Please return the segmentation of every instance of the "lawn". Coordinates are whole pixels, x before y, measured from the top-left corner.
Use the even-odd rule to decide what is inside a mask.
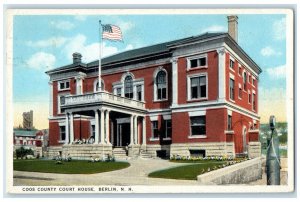
[[[204,173],[201,172],[205,171],[206,172],[208,168],[218,167],[218,166],[223,164],[227,162],[224,161],[222,162],[212,161],[207,161],[209,162],[198,163],[190,165],[188,165],[180,166],[163,170],[153,172],[148,175],[149,177],[158,178],[176,179],[185,180],[197,180],[197,176]]]
[[[122,169],[126,168],[130,166],[130,164],[126,162],[94,162],[94,163],[87,161],[76,161],[64,162],[63,160],[62,164],[56,164],[56,161],[50,160],[14,160],[13,166],[14,170],[21,171],[37,172],[50,173],[73,174],[89,174],[105,172]]]

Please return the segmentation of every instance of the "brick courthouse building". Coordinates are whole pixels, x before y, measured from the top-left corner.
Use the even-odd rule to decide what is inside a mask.
[[[82,63],[80,53],[73,53],[73,64],[54,69],[46,72],[50,77],[50,83],[49,152],[50,156],[59,152],[63,155],[69,154],[74,157],[89,157],[94,155],[111,154],[126,150],[128,156],[137,156],[141,155],[156,156],[182,155],[186,156],[201,155],[205,156],[220,155],[234,156],[247,153],[252,157],[260,155],[258,103],[258,88],[260,68],[242,49],[238,44],[237,35],[237,16],[228,16],[228,33],[209,33],[127,51],[102,59],[102,90],[98,92],[98,61],[87,63]]]

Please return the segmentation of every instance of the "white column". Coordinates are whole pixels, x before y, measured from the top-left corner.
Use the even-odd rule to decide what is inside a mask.
[[[137,99],[136,92],[136,88],[137,90],[136,85],[134,85],[133,88],[133,99],[136,100]]]
[[[135,116],[134,119],[134,138],[135,136],[134,140],[134,144],[138,144],[138,125],[137,116]]]
[[[95,138],[94,136],[95,140],[94,144],[98,144],[99,142],[99,115],[98,110],[95,110]]]
[[[142,136],[143,134],[142,145],[146,145],[146,117],[143,117],[143,121],[142,126],[143,124],[143,128],[142,131],[143,129],[143,133]]]
[[[68,113],[66,113],[66,117],[65,132],[65,144],[68,144],[69,142],[69,120]]]
[[[102,144],[106,143],[104,141],[104,134],[105,136],[104,131],[104,126],[105,128],[104,123],[104,110],[102,109],[99,111],[101,112],[100,129],[101,133],[100,131],[101,135],[100,133],[101,137],[100,142]]]
[[[49,86],[49,100],[50,98],[49,103],[49,116],[52,117],[53,115],[53,82],[48,82]]]
[[[134,127],[133,129],[134,121],[134,117],[135,116],[131,115],[130,120],[130,145],[133,145],[134,143],[133,139],[134,133]]]
[[[178,103],[178,63],[177,65],[178,58],[173,58],[171,59],[172,65],[172,106],[176,106]]]
[[[114,133],[114,125],[112,120],[110,123],[110,128],[111,142],[112,144],[117,145],[115,144]]]
[[[74,141],[74,117],[73,119],[74,116],[72,111],[70,114],[70,143],[71,145]]]
[[[110,141],[110,139],[109,134],[110,136],[109,132],[110,134],[109,127],[109,112],[111,111],[107,110],[106,111],[106,115],[105,122],[106,120],[105,126],[106,130],[105,128],[106,138],[106,142],[107,144],[111,144]]]
[[[219,101],[225,101],[226,95],[226,90],[225,71],[225,49],[223,48],[221,48],[217,50],[218,56],[218,79],[219,83],[218,87],[219,95]]]

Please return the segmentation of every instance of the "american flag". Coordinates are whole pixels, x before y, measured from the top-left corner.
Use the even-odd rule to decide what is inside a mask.
[[[118,26],[107,24],[106,25],[102,25],[102,37],[103,39],[114,40],[119,41],[117,40],[121,41],[123,40],[122,38],[122,34],[121,30]]]

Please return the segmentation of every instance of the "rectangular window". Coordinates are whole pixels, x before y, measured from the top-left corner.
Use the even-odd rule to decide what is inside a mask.
[[[249,75],[248,78],[248,82],[251,83],[251,75]]]
[[[200,57],[202,58],[191,59],[190,62],[190,68],[192,68],[203,67],[207,65],[206,57]]]
[[[121,88],[117,88],[116,91],[116,95],[118,96],[122,96],[122,93]]]
[[[253,102],[253,110],[256,110],[256,96],[253,92],[253,98],[252,96]]]
[[[63,141],[66,139],[66,133],[65,128],[66,130],[65,126],[61,126],[59,127],[60,129],[60,140]]]
[[[205,98],[206,96],[206,76],[201,76],[197,77],[194,77],[190,79],[191,85],[191,99]]]
[[[95,139],[95,125],[91,125],[91,137],[92,135]]]
[[[137,85],[136,88],[137,97],[136,95],[137,100],[141,101],[142,99],[142,86],[141,85]]]
[[[230,99],[233,100],[234,100],[234,80],[230,78]]]
[[[252,85],[255,86],[255,79],[253,77],[252,81]]]
[[[242,67],[239,67],[239,69],[238,74],[241,75],[242,75]]]
[[[243,86],[244,90],[247,90],[247,77],[246,72],[244,72],[243,79]]]
[[[239,98],[242,98],[242,88],[239,88]]]
[[[152,126],[152,137],[155,138],[159,138],[158,122],[159,121],[153,121],[151,122]]]
[[[251,93],[249,93],[248,96],[248,103],[251,104]]]
[[[192,136],[197,135],[206,135],[206,116],[196,116],[194,117],[190,117],[191,134]]]
[[[70,82],[68,81],[61,81],[57,84],[59,84],[59,90],[63,90],[70,89]]]
[[[228,124],[227,122],[228,126],[227,124],[227,130],[230,130],[228,131],[232,130],[232,116],[230,115],[228,115]]]
[[[170,138],[172,133],[172,121],[170,120],[165,120],[165,138]]]
[[[230,60],[230,68],[233,69],[234,69],[234,62],[231,58]]]

